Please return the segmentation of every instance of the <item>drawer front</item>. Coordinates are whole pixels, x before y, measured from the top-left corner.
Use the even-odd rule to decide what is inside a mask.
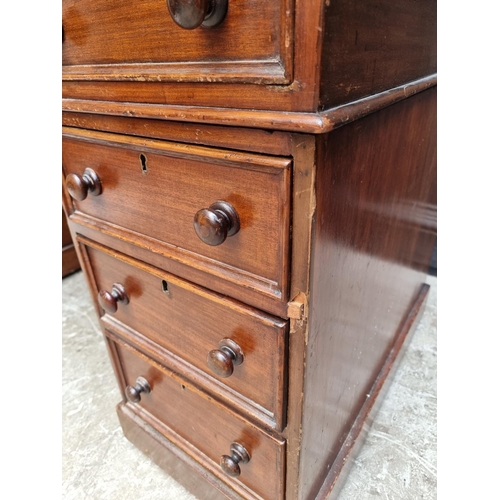
[[[252,288],[274,299],[287,300],[290,216],[290,159],[276,158],[102,133],[65,129],[63,140],[63,175],[82,179],[86,169],[94,170],[100,182],[103,191],[95,197],[89,189],[84,201],[74,201],[70,209],[107,223],[106,229],[120,238],[134,242],[141,241],[143,245],[187,265],[207,272],[237,284]],[[216,245],[207,244],[195,233],[194,220],[197,214],[215,213],[214,202],[221,200],[231,206],[239,220],[239,230],[231,236],[231,230],[226,230],[227,237],[224,242]],[[208,227],[206,221],[198,223],[200,227]],[[219,223],[210,222],[214,228]]]
[[[239,463],[240,474],[237,479],[221,474],[222,479],[231,484],[243,484],[263,499],[276,500],[283,498],[285,443],[283,439],[271,436],[209,400],[202,394],[175,377],[175,375],[128,346],[112,342],[112,351],[116,352],[118,374],[124,386],[137,387],[138,377],[145,379],[150,387],[150,393],[139,392],[140,401],[130,404],[139,406],[168,427],[174,433],[192,445],[203,454],[202,462],[207,460],[220,471],[220,460],[223,455],[230,455],[230,446],[234,442],[244,447],[251,459],[246,463]],[[200,458],[196,452],[195,458]]]
[[[175,23],[166,4],[202,4],[208,0],[189,2],[185,0],[143,0],[139,3],[120,0],[62,0],[63,41],[62,48],[63,78],[82,80],[193,81],[229,81],[271,83],[289,83],[291,79],[292,38],[291,33],[292,0],[254,0],[250,1],[228,0],[227,14],[219,26],[186,29]]]
[[[118,300],[116,312],[108,313],[102,321],[113,326],[114,321],[118,321],[136,331],[203,372],[207,376],[217,381],[212,390],[218,392],[225,387],[232,389],[226,398],[234,404],[245,405],[254,417],[271,426],[281,428],[283,425],[287,322],[222,297],[190,283],[100,246],[91,247],[92,242],[87,241],[86,252],[95,284],[95,293],[107,291],[111,293],[113,285],[117,283],[123,286],[128,300],[126,304]],[[211,366],[206,360],[211,354]]]

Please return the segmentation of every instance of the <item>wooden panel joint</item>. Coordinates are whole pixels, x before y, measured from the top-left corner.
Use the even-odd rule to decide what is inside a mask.
[[[288,302],[287,307],[287,316],[292,319],[303,321],[307,319],[307,297],[303,292],[299,292],[299,293],[292,301]]]

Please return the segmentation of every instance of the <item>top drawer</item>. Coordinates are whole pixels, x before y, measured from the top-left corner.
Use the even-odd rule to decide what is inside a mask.
[[[70,80],[194,81],[234,81],[284,84],[291,82],[291,60],[292,56],[291,35],[291,0],[256,0],[250,1],[224,0],[144,0],[137,2],[118,0],[63,0],[63,45],[62,49],[63,79]],[[190,5],[227,4],[227,12],[221,23],[215,27],[198,27],[194,29],[186,29],[175,23],[167,5],[169,2],[180,13],[177,17],[186,22],[190,16],[185,12]]]
[[[73,221],[89,226],[190,267],[279,301],[287,301],[289,243],[290,233],[290,159],[222,150],[112,134],[65,128],[62,147],[63,175],[78,192],[73,191],[72,206],[67,207]],[[99,195],[88,187],[87,168],[99,179]],[[84,199],[78,193],[87,195]]]

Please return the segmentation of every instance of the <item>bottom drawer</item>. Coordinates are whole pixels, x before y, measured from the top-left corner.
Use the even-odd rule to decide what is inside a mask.
[[[118,377],[122,385],[122,390],[131,404],[136,405],[161,422],[173,433],[197,449],[194,458],[202,463],[208,461],[215,465],[218,471],[225,472],[218,476],[248,498],[259,498],[271,500],[283,499],[284,479],[285,441],[281,438],[266,433],[236,414],[229,411],[181,378],[125,343],[109,338],[111,334],[107,331],[110,350],[113,354]]]

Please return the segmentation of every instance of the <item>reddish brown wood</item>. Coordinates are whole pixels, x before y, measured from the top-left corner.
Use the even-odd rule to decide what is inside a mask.
[[[76,271],[80,269],[80,265],[78,259],[78,258],[73,245],[71,245],[62,249],[62,276],[63,278]]]
[[[193,122],[202,123],[224,124],[233,126],[258,127],[272,128],[278,130],[319,134],[328,132],[362,117],[377,111],[436,85],[437,81],[437,74],[431,74],[388,90],[319,112],[311,112],[291,113],[284,111],[269,111],[238,109],[228,109],[221,107],[210,108],[172,104],[148,104],[154,97],[149,95],[145,103],[130,95],[130,99],[135,99],[134,103],[122,103],[103,100],[99,101],[93,101],[78,99],[63,99],[63,110],[80,113],[101,113],[120,116],[133,116],[166,120],[182,121],[187,119]],[[214,105],[223,106],[217,102],[213,102]],[[244,107],[240,102],[240,108]]]
[[[64,0],[63,19],[65,38],[63,45],[64,76],[63,97],[113,101],[294,111],[315,111],[343,104],[436,73],[436,0],[373,3],[366,0],[354,3],[349,0],[326,2],[319,0],[299,0],[231,2],[227,17],[221,25],[212,29],[182,30],[171,20],[163,4],[152,0],[141,3],[141,16],[133,6],[100,0],[76,9],[73,0]],[[143,23],[149,24],[148,36],[143,36]],[[123,18],[116,37],[116,18]]]
[[[246,449],[251,458],[244,466],[237,480],[222,474],[231,485],[235,481],[249,488],[264,499],[275,500],[283,497],[284,457],[284,441],[265,433],[236,416],[225,411],[189,385],[180,383],[165,369],[124,344],[117,344],[116,348],[119,361],[127,385],[133,385],[138,376],[144,377],[149,383],[151,390],[149,394],[141,396],[141,400],[136,405],[159,421],[167,425],[173,433],[190,442],[206,457],[219,467],[220,458],[229,448],[232,442],[236,442]],[[194,415],[203,415],[203,418],[193,418]]]
[[[117,407],[117,414],[125,437],[154,462],[167,472],[175,480],[181,484],[196,498],[201,498],[205,500],[241,500],[241,496],[211,473],[209,465],[205,466],[204,460],[196,460],[189,454],[183,450],[150,425],[126,404],[120,403]]]
[[[230,455],[222,455],[220,462],[221,467],[225,474],[231,477],[237,477],[241,475],[240,463],[245,464],[249,462],[251,457],[248,452],[243,446],[238,443],[232,442],[230,448]]]
[[[276,155],[291,156],[291,134],[272,130],[252,129],[237,127],[230,127],[191,123],[160,120],[142,119],[130,117],[90,114],[86,113],[62,112],[62,124],[66,126],[151,138],[193,144],[204,145]]]
[[[172,18],[177,25],[185,29],[194,29],[202,26],[206,28],[214,27],[220,24],[225,18],[227,11],[227,0],[167,0],[167,5]]]
[[[432,189],[436,171],[436,89],[431,89],[319,138],[316,191],[317,199],[317,213],[312,251],[310,313],[306,360],[300,465],[299,498],[314,498],[324,480],[325,473],[335,461],[371,386],[393,346],[402,322],[420,291],[435,240],[427,215],[436,205],[435,193]]]
[[[62,209],[62,278],[80,269],[80,266],[69,229],[66,215]]]
[[[286,21],[293,11],[290,0],[233,2],[221,24],[215,27],[192,29],[182,29],[173,19],[165,1],[143,0],[140,5],[114,0],[63,0],[62,17],[65,37],[62,47],[63,79],[72,80],[131,81],[214,81],[234,81],[276,83],[289,83],[291,71],[291,45],[284,42],[291,39],[291,23]],[[186,9],[175,8],[174,18],[181,24],[187,24]],[[207,5],[206,1],[168,0],[172,5]],[[203,9],[199,9],[197,18],[188,21],[191,28],[201,19]],[[222,3],[217,0],[216,14],[208,22],[216,20]]]
[[[73,213],[70,220],[75,232],[98,243],[115,249],[124,254],[131,255],[144,262],[170,273],[214,291],[227,296],[281,318],[287,318],[287,301],[277,301],[274,296],[261,293],[260,286],[253,286],[253,279],[237,280],[232,272],[216,274],[194,265],[183,259],[179,259],[177,255],[164,252],[164,246],[155,241],[138,239],[126,240],[130,237],[130,233],[105,225],[98,219],[87,217],[78,213]],[[68,208],[72,209],[72,203]]]
[[[236,393],[241,393],[248,403],[253,405],[253,418],[263,421],[270,426],[280,428],[284,426],[286,355],[285,349],[286,343],[287,323],[262,312],[242,305],[139,262],[89,241],[85,241],[90,274],[94,283],[96,297],[99,290],[109,290],[116,281],[122,282],[131,302],[126,307],[118,307],[113,316],[114,321],[107,318],[102,319],[115,330],[122,324],[134,330],[134,337],[142,335],[154,343],[149,349],[162,361],[169,352],[187,362],[184,371],[196,369],[203,375],[198,377],[205,389],[218,392],[230,392],[227,398],[236,406],[241,399],[236,399]],[[229,378],[219,377],[209,386],[209,380],[216,376],[207,365],[207,355],[220,345],[221,339],[230,339],[221,345],[234,348],[237,367]],[[158,350],[158,346],[169,351],[165,354]]]
[[[74,243],[73,242],[69,228],[67,218],[64,212],[64,210],[62,210],[62,248],[63,248]]]
[[[292,277],[291,284],[293,291],[293,298],[299,297],[298,303],[300,303],[300,293],[296,294],[296,291],[307,290],[309,277],[307,273],[308,267],[308,248],[307,243],[311,229],[310,228],[310,220],[321,221],[318,217],[314,217],[313,214],[328,212],[328,206],[326,200],[316,208],[316,201],[314,195],[314,191],[311,191],[311,184],[326,190],[328,185],[327,177],[323,174],[323,177],[316,182],[314,168],[310,167],[316,163],[325,170],[325,151],[329,148],[333,148],[332,144],[341,144],[346,143],[344,148],[338,147],[334,149],[340,156],[334,160],[328,160],[328,163],[338,164],[338,172],[342,173],[342,165],[352,163],[356,166],[356,161],[345,157],[347,151],[355,151],[359,150],[359,154],[364,158],[371,158],[371,154],[368,154],[362,147],[363,143],[355,142],[351,137],[365,138],[369,143],[378,144],[372,136],[376,137],[379,145],[390,144],[397,150],[403,139],[395,140],[393,134],[394,130],[389,127],[392,132],[388,132],[384,127],[385,122],[383,118],[388,112],[391,117],[394,112],[402,106],[406,109],[408,102],[434,91],[427,91],[400,103],[390,107],[385,110],[346,126],[334,132],[323,141],[320,137],[317,141],[319,146],[320,156],[315,161],[315,140],[311,137],[306,137],[298,135],[294,137],[293,155],[294,161],[294,167],[296,168],[293,186],[294,197],[293,198],[294,215],[293,219],[294,227],[294,250],[291,255],[297,260]],[[288,396],[290,400],[290,409],[291,413],[289,423],[283,433],[287,440],[287,449],[291,448],[287,454],[287,497],[294,499],[299,497],[299,486],[304,476],[299,475],[296,468],[298,459],[308,453],[307,446],[304,449],[305,444],[302,426],[304,415],[298,416],[297,408],[300,408],[301,400],[305,393],[307,398],[307,388],[304,392],[301,386],[302,377],[300,367],[303,363],[303,359],[301,359],[301,343],[311,345],[311,332],[307,330],[307,319],[314,320],[314,315],[320,313],[311,306],[306,296],[305,307],[296,309],[299,311],[299,319],[293,321],[291,345],[293,356],[293,374],[290,374],[290,380],[291,384]],[[106,236],[102,226],[95,226],[101,232],[97,233],[91,231],[87,234],[97,239],[102,241],[107,238],[107,242],[111,241],[112,246],[127,249],[126,253],[132,252],[133,255],[140,255],[141,260],[145,254],[141,254],[137,253],[137,248],[132,247],[124,241],[113,240],[113,238]],[[407,131],[412,128],[405,124],[404,112],[400,114],[395,114],[388,122],[394,123],[401,122]],[[347,131],[352,130],[354,126],[360,126],[368,120],[382,120],[382,122],[375,121],[372,127],[358,129],[354,132],[347,133]],[[432,236],[432,226],[426,228],[421,226],[413,230],[420,233],[419,239],[427,232]],[[145,344],[139,335],[131,334],[129,338],[131,342],[136,342],[140,344],[142,348]],[[116,327],[120,334],[126,337],[126,329],[119,330],[118,325],[105,317],[106,324]],[[390,192],[382,187],[376,190],[381,196],[388,196],[391,200]],[[414,122],[414,131],[423,125],[416,120],[410,112],[410,122]],[[349,206],[340,195],[340,201],[329,200],[336,207],[339,202],[339,207],[344,205]],[[382,157],[375,161],[375,165],[387,163],[391,163],[384,157],[382,153],[378,152]],[[238,374],[239,369],[245,367],[246,361],[242,365],[234,370],[233,374],[226,380],[229,381]],[[340,226],[345,227],[345,231],[352,231],[352,227],[357,227],[357,222]],[[186,375],[191,380],[200,381],[196,377],[196,373],[187,371]],[[422,185],[427,183],[427,187],[432,186],[432,182],[429,183],[429,177],[424,177],[421,179]],[[342,184],[358,186],[356,182],[352,180],[344,180]],[[221,335],[218,339],[214,339],[214,344],[208,348],[212,351],[222,337]],[[416,109],[420,106],[424,107],[423,113],[429,110],[420,102],[413,107]],[[339,143],[331,138],[341,133],[347,136],[340,135]],[[419,176],[429,168],[428,165],[421,167]],[[324,476],[315,483],[319,489],[324,478]],[[410,133],[409,144],[414,144],[416,141]],[[231,407],[230,398],[224,399],[227,396],[224,394],[223,401],[228,401],[228,405]],[[343,220],[342,216],[347,217],[341,210],[340,214],[339,223]],[[300,311],[304,311],[305,319],[300,320]],[[425,251],[418,258],[423,263]],[[376,171],[376,167],[371,167],[367,172]],[[419,156],[412,151],[411,156],[416,158]],[[433,117],[432,112],[428,114],[431,122]],[[181,368],[175,367],[177,371],[184,373]],[[324,199],[329,197],[322,190]],[[432,209],[432,200],[429,204],[429,209]],[[334,478],[336,473],[330,472],[330,477],[334,474]],[[76,226],[80,233],[81,226]],[[376,130],[379,130],[380,137],[377,135]],[[116,257],[116,252],[112,252],[111,254]],[[403,137],[403,132],[399,131],[401,137]],[[203,383],[199,386],[207,388]],[[296,473],[297,481],[293,480]],[[427,245],[424,237],[424,247]],[[110,278],[111,283],[116,278]],[[407,241],[412,239],[405,236]],[[317,222],[317,224],[324,224],[324,222]],[[412,172],[417,170],[412,167]],[[330,244],[335,240],[330,239]],[[389,154],[390,150],[383,154]],[[393,234],[389,231],[384,231],[390,234]],[[400,286],[406,286],[402,282]],[[353,418],[356,413],[353,410]],[[398,231],[404,232],[403,228]],[[428,209],[425,213],[430,213]],[[414,109],[413,113],[417,113]],[[358,207],[355,203],[354,207]],[[372,151],[379,151],[375,149]]]
[[[149,382],[143,377],[139,376],[136,380],[135,385],[127,385],[125,389],[125,395],[128,401],[135,403],[139,403],[141,400],[141,393],[148,394],[152,391]]]
[[[194,217],[194,228],[199,238],[205,243],[212,246],[216,246],[222,244],[228,236],[233,236],[240,230],[240,220],[237,212],[231,204],[221,200],[211,203],[210,208],[205,208],[198,211]]]
[[[322,56],[320,109],[326,109],[384,91],[424,76],[435,74],[437,66],[437,9],[436,0],[401,0],[397,2],[390,0],[379,0],[375,2],[368,0],[336,0],[326,2]]]
[[[293,2],[280,3],[280,14],[277,18],[267,12],[269,2],[237,2],[237,12],[233,15],[234,5],[228,11],[233,20],[232,31],[224,28],[228,24],[229,18],[217,30],[224,30],[224,36],[219,38],[224,53],[227,46],[248,46],[251,55],[238,62],[213,62],[213,44],[206,47],[204,34],[191,38],[195,46],[202,38],[203,47],[196,46],[194,50],[186,50],[186,44],[178,43],[179,37],[170,36],[170,40],[175,40],[174,50],[168,50],[168,64],[159,71],[158,64],[153,65],[141,64],[140,69],[116,63],[111,67],[66,67],[63,71],[63,96],[130,101],[155,102],[159,92],[163,94],[163,101],[208,105],[217,105],[216,101],[225,106],[256,108],[265,101],[274,108],[281,102],[283,109],[311,110],[314,106],[313,101],[317,97],[318,87],[315,83],[319,70],[316,55],[321,34],[322,0],[312,0]],[[281,57],[277,60],[265,58],[256,61],[255,34],[262,32],[261,15],[267,18],[263,26],[281,27],[279,37],[271,37],[271,45],[265,35],[260,42],[270,46],[277,43]],[[213,83],[219,81],[244,81],[263,84],[291,81],[293,72],[294,83],[283,89],[265,85],[223,84]],[[111,78],[135,81],[131,87],[127,82],[101,81],[97,85],[91,81],[78,81],[83,78],[106,80]],[[99,29],[104,40],[103,44],[108,44],[110,30]],[[86,48],[96,46],[100,55],[98,43],[84,39]],[[77,29],[89,25],[76,17]],[[209,63],[199,62],[197,58],[203,58],[208,51]],[[65,5],[71,5],[70,0],[63,2],[63,23],[65,18]],[[134,15],[130,16],[126,13],[118,17],[134,20]],[[200,91],[200,82],[211,82]],[[155,57],[162,57],[155,45]],[[299,36],[292,36],[294,25]],[[261,14],[255,17],[254,10],[260,10]],[[244,24],[245,28],[241,33],[239,23]],[[86,15],[93,17],[92,7]],[[160,28],[156,32],[169,36]],[[161,22],[162,14],[154,17]],[[176,62],[179,57],[184,58],[184,62]],[[244,16],[253,17],[250,23]],[[137,24],[142,30],[142,23],[138,20]],[[260,4],[265,5],[265,10],[260,9]],[[195,64],[185,64],[193,59]],[[76,12],[69,10],[70,17]],[[185,83],[187,79],[196,83]],[[158,80],[168,80],[159,84]],[[172,79],[177,83],[167,83]],[[109,21],[115,22],[116,16]],[[247,29],[251,36],[246,36]],[[172,48],[168,42],[167,49]],[[155,8],[161,8],[159,3]]]
[[[123,285],[114,282],[109,293],[107,290],[100,290],[98,296],[98,300],[99,304],[108,314],[112,314],[117,311],[119,302],[125,305],[129,304],[129,299],[127,293]]]
[[[370,96],[365,97],[347,104],[340,105],[320,113],[323,119],[323,131],[328,132],[389,106],[407,98],[436,86],[437,82],[437,75],[433,74],[419,79]]]
[[[82,175],[75,173],[69,174],[66,178],[66,188],[73,199],[79,201],[84,201],[89,193],[94,196],[99,196],[102,192],[102,186],[99,178],[93,169],[88,168],[84,170]]]
[[[288,377],[289,389],[288,394],[287,427],[284,432],[287,439],[287,462],[286,485],[287,498],[293,500],[298,499],[299,477],[299,461],[302,444],[301,436],[304,375],[305,355],[308,332],[310,273],[310,263],[313,222],[315,218],[316,202],[315,194],[316,176],[316,138],[312,136],[307,136],[296,134],[293,138],[293,149],[294,162],[292,231],[293,235],[291,258],[291,287],[290,292],[291,302],[303,305],[294,309],[302,314],[291,316],[290,323],[288,369]]]
[[[423,311],[428,290],[428,286],[424,284],[398,335],[397,340],[369,393],[370,397],[366,399],[350,431],[339,455],[332,466],[317,496],[318,500],[334,500],[337,496],[349,470],[349,466],[362,445],[383,397],[411,338],[414,330],[418,324],[419,318]],[[123,405],[119,405],[118,413],[122,427],[126,436],[139,448],[194,494],[198,498],[222,500],[217,491],[223,487],[209,471],[183,452]],[[240,500],[241,496],[237,495],[233,490],[225,490],[223,497]],[[215,488],[206,489],[206,480]]]
[[[221,378],[226,378],[232,375],[234,370],[234,366],[243,364],[244,358],[244,354],[241,348],[237,343],[230,339],[222,339],[219,343],[219,348],[209,352],[207,358],[207,363],[211,371]]]
[[[176,24],[185,29],[194,29],[199,27],[206,17],[211,2],[208,0],[167,0],[167,5],[171,16]]]
[[[364,402],[340,450],[325,479],[317,496],[317,500],[336,500],[347,477],[354,459],[361,449],[370,428],[394,377],[400,362],[410,342],[424,309],[430,286],[423,284],[413,305],[403,323],[397,335],[396,340]]]
[[[436,29],[435,1],[272,0],[231,1],[222,24],[209,29],[199,26],[210,13],[210,0],[144,0],[139,6],[113,0],[63,0],[63,181],[68,177],[63,201],[101,320],[118,381],[128,401],[117,410],[127,437],[172,472],[168,454],[177,456],[230,499],[321,500],[337,493],[344,473],[384,387],[408,327],[422,298],[421,284],[435,236],[435,93]],[[93,187],[82,174],[89,167],[102,179],[102,196],[87,196]],[[113,283],[123,283],[131,302],[122,308]]]
[[[287,301],[290,194],[290,159],[261,156],[109,134],[65,129],[63,141],[63,171],[66,176],[83,170],[83,166],[94,169],[103,184],[103,194],[81,202],[75,201],[69,211],[98,219],[102,228],[106,226],[112,231],[120,231],[130,241],[142,239],[147,247],[160,246],[160,252],[229,280],[244,282],[279,301]],[[200,240],[193,227],[193,218],[197,211],[215,200],[223,200],[231,204],[237,212],[240,220],[240,230],[222,245],[211,247]],[[146,156],[147,168],[145,173],[141,155]]]

